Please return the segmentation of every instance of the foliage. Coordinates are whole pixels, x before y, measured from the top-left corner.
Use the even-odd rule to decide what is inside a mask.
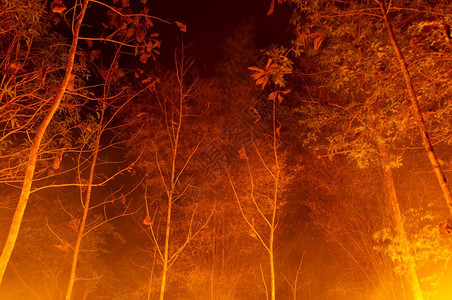
[[[375,140],[394,148],[419,142],[419,135],[411,135],[415,127],[406,98],[405,86],[379,14],[379,9],[374,2],[357,2],[351,1],[341,4],[327,0],[310,2],[300,1],[290,1],[298,6],[292,22],[295,28],[294,53],[300,57],[299,62],[309,56],[316,64],[310,64],[310,77],[305,80],[305,95],[300,96],[303,103],[297,110],[301,115],[301,125],[307,129],[305,144],[319,143],[321,134],[319,130],[323,127],[324,140],[329,141],[323,147],[323,154],[345,153],[357,159],[358,165],[368,166],[374,156]],[[447,118],[450,112],[450,89],[443,80],[450,81],[450,57],[447,53],[450,47],[447,29],[451,20],[449,15],[441,12],[445,9],[444,2],[429,3],[428,11],[414,3],[396,2],[392,3],[391,17],[415,82],[419,82],[418,90],[422,108],[430,125],[430,129],[435,139],[441,140],[450,134]],[[305,41],[306,36],[322,32],[325,42],[314,48]],[[397,154],[391,165],[398,166],[401,162],[401,156]],[[425,74],[439,74],[435,78]]]
[[[432,297],[436,294],[439,282],[446,269],[452,254],[452,240],[447,236],[440,235],[437,225],[442,219],[436,214],[437,208],[433,202],[426,204],[426,207],[418,210],[412,208],[405,212],[404,217],[404,222],[407,232],[410,236],[412,250],[415,254],[415,263],[421,275],[421,282],[425,296]],[[386,254],[391,258],[394,263],[396,272],[401,273],[406,273],[404,261],[407,258],[406,251],[411,251],[402,246],[399,239],[390,228],[384,228],[374,232],[373,237],[375,244],[374,249],[378,252]]]

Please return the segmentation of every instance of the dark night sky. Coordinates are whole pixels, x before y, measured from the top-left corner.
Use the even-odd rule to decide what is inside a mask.
[[[237,25],[251,18],[257,20],[257,39],[258,46],[264,46],[273,43],[287,43],[290,39],[287,27],[290,16],[290,11],[287,6],[277,5],[274,13],[270,16],[266,15],[271,0],[185,0],[155,0],[150,3],[151,13],[163,19],[171,21],[178,21],[187,25],[187,33],[184,37],[184,42],[191,45],[191,53],[197,61],[206,64],[212,63],[218,58],[219,48],[224,38],[228,36],[233,32]],[[170,44],[169,40],[173,40],[176,44],[174,37],[177,36],[177,25],[172,25],[170,30],[167,25],[158,28],[162,36],[162,42]],[[166,51],[163,43],[162,48],[162,53]]]

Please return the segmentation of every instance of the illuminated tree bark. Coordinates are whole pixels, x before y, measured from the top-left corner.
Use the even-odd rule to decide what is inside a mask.
[[[172,206],[174,199],[174,193],[176,189],[176,185],[178,178],[177,174],[176,165],[179,147],[179,141],[181,132],[183,115],[185,113],[184,108],[184,101],[187,93],[184,90],[184,80],[185,66],[183,53],[181,57],[180,69],[178,69],[179,74],[178,78],[179,86],[179,106],[176,130],[170,138],[173,140],[172,145],[171,169],[169,185],[166,192],[167,194],[167,210],[166,225],[163,258],[162,277],[161,282],[159,299],[163,300],[165,292],[168,269],[169,269],[169,249],[171,229]],[[170,121],[174,124],[174,120]],[[161,180],[164,180],[163,176]]]
[[[187,96],[191,91],[193,85],[186,87],[184,80],[186,74],[193,61],[186,62],[184,54],[184,47],[182,46],[180,57],[175,56],[176,70],[178,90],[178,95],[177,102],[173,105],[172,103],[171,117],[165,106],[165,120],[166,128],[170,142],[170,149],[171,153],[169,162],[170,168],[168,178],[165,178],[159,159],[157,149],[156,152],[156,162],[167,199],[165,236],[163,250],[157,249],[162,260],[162,274],[160,287],[159,300],[165,299],[165,294],[169,269],[187,245],[208,223],[213,213],[213,211],[205,222],[196,232],[192,233],[193,218],[196,210],[194,210],[191,218],[186,238],[181,246],[171,254],[170,252],[172,213],[173,204],[179,197],[177,194],[177,186],[180,182],[180,178],[191,159],[196,152],[199,145],[199,143],[191,153],[181,168],[178,168],[179,155],[182,125],[185,116]],[[151,225],[150,227],[156,248],[159,246]]]
[[[93,156],[90,168],[85,199],[83,205],[83,213],[78,230],[77,235],[72,262],[70,275],[65,297],[66,300],[71,300],[72,292],[76,276],[76,272],[82,239],[84,235],[86,222],[90,206],[93,185],[93,181],[95,172],[96,163],[99,152],[101,135],[102,135],[102,130],[104,115],[106,107],[104,102],[100,118],[99,127],[97,131],[96,138],[93,148]]]
[[[256,152],[265,168],[269,174],[273,185],[272,190],[272,196],[269,200],[270,204],[266,214],[262,206],[257,202],[255,194],[255,185],[249,160],[245,154],[250,180],[250,197],[252,200],[254,208],[259,216],[264,222],[269,233],[264,234],[254,223],[254,218],[247,216],[240,198],[228,173],[228,176],[234,195],[239,206],[240,211],[243,218],[250,228],[253,234],[260,242],[267,252],[270,271],[270,299],[275,300],[276,298],[276,285],[275,262],[274,243],[275,239],[276,221],[278,210],[279,201],[280,181],[281,168],[280,167],[278,149],[278,132],[276,116],[276,105],[277,99],[273,99],[272,126],[273,131],[272,135],[273,165],[272,171],[263,159],[258,149],[255,147]],[[267,291],[265,279],[264,280],[265,290]]]
[[[449,214],[452,215],[452,194],[446,178],[435,153],[432,145],[421,109],[417,98],[406,62],[395,37],[391,22],[388,16],[388,9],[385,4],[384,0],[377,0],[381,8],[385,23],[391,43],[396,54],[403,74],[414,114],[417,120],[424,147],[427,153],[428,157],[441,188],[445,199],[449,208]]]
[[[277,99],[273,99],[273,104],[273,150],[275,166],[275,171],[273,175],[274,181],[273,200],[272,207],[273,207],[270,226],[269,249],[269,257],[271,273],[271,299],[274,300],[276,299],[276,278],[275,274],[274,253],[274,237],[276,226],[277,207],[279,196],[278,198],[280,179],[280,169],[278,153],[277,147],[278,145],[277,133],[276,122],[276,105]]]
[[[413,299],[418,300],[424,300],[421,290],[412,251],[403,222],[400,210],[398,199],[396,192],[391,166],[389,164],[387,151],[384,145],[379,141],[378,148],[381,159],[381,163],[383,170],[388,196],[388,202],[390,216],[392,220],[393,228],[400,242],[400,246],[406,254],[406,256],[401,258],[401,260],[406,268],[406,274],[405,276],[412,292]]]
[[[41,142],[51,121],[61,102],[71,77],[76,52],[79,39],[79,33],[88,4],[90,0],[84,0],[81,6],[73,32],[72,43],[69,52],[67,64],[65,70],[65,74],[60,87],[51,104],[44,119],[40,125],[33,140],[28,158],[25,176],[23,182],[20,197],[13,218],[9,233],[0,258],[0,284],[1,284],[4,274],[14,248],[19,232],[22,220],[29,198],[38,154],[41,144]]]
[[[93,188],[97,185],[94,183],[95,171],[98,161],[99,153],[112,147],[111,145],[102,147],[101,140],[104,134],[110,130],[109,126],[117,115],[136,95],[140,94],[143,90],[138,91],[134,96],[127,97],[119,106],[115,105],[116,100],[120,100],[124,99],[120,95],[110,96],[112,82],[115,77],[114,72],[117,72],[116,65],[121,51],[121,47],[119,47],[108,71],[105,78],[103,97],[99,99],[99,109],[97,113],[99,117],[99,121],[94,123],[92,128],[98,128],[92,133],[88,132],[89,135],[95,135],[94,142],[92,142],[92,149],[89,144],[84,144],[81,149],[77,165],[78,177],[78,182],[83,183],[81,168],[83,164],[80,160],[87,145],[91,149],[92,157],[89,167],[88,178],[86,182],[86,186],[79,186],[80,192],[80,202],[82,202],[83,211],[80,223],[77,229],[77,236],[74,248],[70,274],[65,299],[70,300],[72,296],[73,287],[76,280],[77,263],[78,264],[81,246],[84,236],[91,231],[110,221],[120,217],[130,215],[134,213],[128,211],[128,206],[125,205],[125,196],[123,195],[121,201],[124,201],[125,210],[122,213],[109,218],[105,214],[105,219],[93,225],[88,229],[86,225],[88,216],[90,210],[97,207],[104,206],[108,203],[114,203],[115,200],[108,201],[106,200],[94,205],[90,205],[91,201]],[[125,171],[132,167],[134,161],[128,167],[120,168],[117,172],[110,176],[106,177],[100,185],[103,185]],[[111,118],[106,118],[107,111],[113,112]],[[83,192],[86,187],[85,198],[83,201]],[[84,126],[80,129],[87,131]],[[114,130],[121,126],[116,125]],[[84,131],[80,135],[84,136]],[[90,137],[86,140],[91,141]],[[134,139],[131,136],[129,140]]]

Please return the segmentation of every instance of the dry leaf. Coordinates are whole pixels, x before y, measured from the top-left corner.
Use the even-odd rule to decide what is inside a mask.
[[[80,223],[80,218],[73,218],[69,223],[69,227],[71,227],[74,231],[78,232],[79,227]]]
[[[74,86],[75,74],[71,74],[69,80],[69,81],[66,88],[68,91],[72,91],[74,90]]]
[[[146,32],[142,26],[138,26],[140,27],[137,27],[136,32],[136,37],[138,42],[140,43],[144,41]]]
[[[71,245],[67,242],[66,241],[62,241],[62,244],[57,245],[53,245],[57,248],[63,251],[67,252],[69,249]]]
[[[129,27],[126,34],[126,38],[131,38],[135,33],[135,29],[134,27],[130,27],[130,29]]]
[[[270,15],[274,12],[275,0],[272,0],[270,6],[269,11],[268,9],[267,15]],[[279,3],[279,0],[278,1]]]
[[[142,54],[140,57],[140,62],[144,64],[148,63],[147,62],[147,60],[149,56],[146,54]]]
[[[58,170],[60,167],[61,160],[62,160],[65,149],[63,148],[64,149],[60,149],[56,156],[54,158],[53,162],[52,167],[54,170]]]
[[[244,148],[241,148],[239,151],[239,158],[242,159],[248,160],[248,158],[246,154],[246,152]]]
[[[180,22],[175,21],[177,22],[176,23],[179,28],[182,32],[187,32],[187,28],[186,25]]]
[[[93,61],[94,61],[94,59],[100,60],[100,58],[101,50],[99,49],[95,49],[91,51],[90,52],[90,60]]]
[[[93,41],[88,39],[84,41],[87,43],[88,47],[88,49],[91,49],[93,45]]]
[[[60,14],[60,13],[64,12],[67,8],[64,4],[62,0],[54,0],[51,4],[51,8],[52,12]]]
[[[143,224],[146,225],[152,226],[153,223],[149,215],[147,215],[143,221]]]
[[[268,99],[269,100],[275,100],[276,96],[277,96],[277,92],[273,92],[269,94]]]

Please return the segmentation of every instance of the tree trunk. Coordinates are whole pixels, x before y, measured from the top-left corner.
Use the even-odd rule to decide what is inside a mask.
[[[162,272],[162,276],[159,299],[162,300],[164,299],[165,290],[166,286],[166,280],[168,268],[169,250],[170,229],[171,221],[172,198],[172,196],[173,190],[169,193],[171,194],[168,199],[167,219],[166,230],[165,239],[164,252],[163,265]]]
[[[102,134],[102,125],[106,106],[105,102],[102,110],[98,129],[94,147],[93,159],[91,163],[88,182],[87,187],[83,210],[83,214],[78,231],[77,238],[74,250],[73,258],[71,268],[70,276],[66,293],[65,299],[70,300],[76,276],[76,271],[81,244],[85,229],[86,222],[90,206],[90,202],[92,193],[92,188],[95,168],[100,146],[100,141]]]
[[[273,241],[273,232],[270,236],[271,242],[270,240],[269,249],[270,249],[269,254],[270,271],[271,279],[271,299],[274,300],[276,299],[276,282],[275,275],[274,260]]]
[[[211,257],[210,284],[210,300],[214,300],[215,296],[215,267],[214,263],[215,261],[216,241],[215,242],[216,234],[216,217],[214,214],[213,221],[212,240],[212,247],[211,249],[212,253]]]
[[[395,37],[391,23],[387,14],[388,12],[385,6],[384,0],[379,0],[380,5],[391,43],[399,61],[400,65],[406,84],[413,111],[418,123],[419,128],[422,138],[424,147],[426,151],[434,172],[439,183],[448,206],[450,215],[452,215],[452,194],[446,178],[442,170],[435,153],[431,142],[423,116],[412,82],[407,66],[406,62]]]
[[[381,164],[383,169],[388,195],[388,204],[393,228],[395,231],[396,235],[400,240],[401,246],[406,254],[406,256],[402,258],[402,262],[407,269],[405,276],[412,293],[413,300],[423,300],[423,297],[416,271],[414,259],[412,254],[412,250],[404,226],[401,214],[393,177],[392,170],[388,163],[388,155],[385,146],[379,142],[378,146],[379,148],[379,153],[381,157]]]
[[[69,51],[68,60],[65,71],[65,75],[58,92],[54,99],[36,133],[31,146],[27,164],[26,171],[18,204],[15,211],[10,229],[0,259],[0,285],[1,285],[4,274],[16,242],[24,213],[27,205],[33,180],[37,157],[41,143],[48,126],[59,106],[64,95],[71,76],[78,42],[80,29],[89,1],[90,0],[84,0],[73,32],[73,37],[71,47]]]

